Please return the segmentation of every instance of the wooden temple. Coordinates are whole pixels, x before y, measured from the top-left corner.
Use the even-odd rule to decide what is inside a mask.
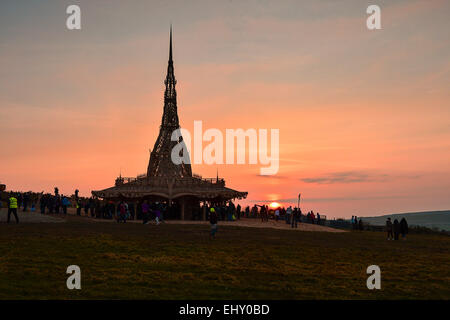
[[[174,205],[179,209],[179,213],[174,216],[180,219],[191,219],[195,210],[199,210],[202,203],[202,218],[205,219],[205,205],[221,204],[229,200],[246,198],[248,193],[234,190],[225,186],[225,180],[218,177],[210,179],[205,179],[192,173],[191,165],[186,163],[174,164],[171,158],[172,149],[179,142],[171,140],[172,132],[180,128],[177,110],[177,102],[176,83],[172,55],[172,29],[170,29],[170,37],[169,56],[167,74],[165,81],[164,108],[159,135],[151,153],[147,173],[135,178],[127,178],[117,177],[115,186],[102,190],[92,191],[92,195],[97,198],[115,201],[122,200],[139,202],[145,200],[152,202],[165,202],[169,207]]]

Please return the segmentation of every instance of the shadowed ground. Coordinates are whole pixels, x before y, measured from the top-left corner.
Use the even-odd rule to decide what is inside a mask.
[[[208,225],[175,224],[151,225],[136,224],[98,223],[86,218],[68,217],[66,223],[46,223],[10,224],[0,223],[0,299],[20,299],[27,298],[50,299],[214,299],[330,299],[450,299],[450,237],[435,235],[412,235],[405,241],[386,241],[384,233],[370,232],[295,232],[275,229],[220,226],[216,241],[208,240]],[[382,290],[371,291],[366,288],[366,267],[373,264],[379,265],[382,271]],[[79,265],[82,272],[82,290],[68,290],[66,286],[66,267],[73,264]]]
[[[43,215],[39,213],[29,211],[25,212],[24,212],[20,210],[18,212],[19,222],[22,223],[54,223],[65,222],[65,220],[57,216]],[[0,212],[0,223],[5,223],[7,220],[7,209],[1,209]],[[15,218],[13,214],[11,214],[10,221],[11,224],[15,224],[16,222]]]

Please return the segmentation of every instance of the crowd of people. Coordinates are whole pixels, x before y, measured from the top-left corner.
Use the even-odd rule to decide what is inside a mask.
[[[23,212],[32,211],[37,211],[43,214],[58,214],[67,215],[69,206],[76,208],[76,215],[102,219],[115,219],[119,222],[124,223],[128,220],[142,220],[143,225],[153,221],[157,224],[164,222],[166,217],[170,219],[179,217],[180,206],[174,201],[170,207],[166,202],[151,202],[147,200],[139,201],[127,201],[123,200],[119,202],[101,200],[93,197],[87,198],[78,196],[78,189],[71,197],[60,193],[56,187],[53,194],[48,193],[16,192],[4,192],[2,197],[6,199],[8,210],[8,223],[10,219],[10,214],[14,216],[17,223],[19,219],[17,212],[21,208]],[[300,208],[285,207],[271,208],[266,205],[258,205],[248,206],[243,209],[240,204],[236,205],[231,201],[224,203],[209,205],[203,205],[207,208],[200,207],[192,208],[191,220],[203,220],[203,212],[207,213],[205,219],[210,220],[211,207],[213,208],[218,221],[237,221],[242,217],[260,219],[263,223],[273,218],[276,222],[282,219],[293,228],[297,228],[299,222],[318,224],[322,222],[320,214],[311,211],[303,215]]]
[[[13,215],[17,223],[19,223],[19,218],[18,211],[21,207],[23,212],[31,211],[35,211],[36,207],[35,208],[36,200],[39,198],[40,194],[31,192],[5,192],[1,191],[0,194],[0,210],[5,203],[8,210],[7,217],[7,223],[9,223],[12,215]]]
[[[151,202],[147,200],[133,202],[123,200],[118,202],[101,200],[94,198],[80,198],[76,189],[75,194],[69,197],[59,193],[58,187],[54,189],[54,194],[35,193],[29,192],[1,192],[0,209],[2,205],[2,200],[6,200],[8,210],[7,221],[9,223],[12,215],[19,224],[18,210],[22,208],[23,212],[36,211],[38,206],[41,214],[60,214],[67,215],[69,207],[75,207],[77,216],[87,216],[102,219],[116,219],[118,223],[124,223],[128,220],[142,220],[143,225],[153,221],[158,225],[164,222],[166,217],[173,218],[178,217],[180,209],[176,201],[169,207],[166,202]],[[209,205],[204,204],[205,208],[199,206],[193,209],[192,219],[201,221],[202,211],[206,213],[206,219],[210,221],[211,225],[216,225],[210,236],[214,237],[217,230],[217,221],[237,221],[242,217],[259,219],[263,222],[267,222],[270,218],[276,221],[283,220],[293,228],[297,228],[299,223],[322,224],[324,220],[320,214],[312,211],[303,214],[300,208],[290,206],[286,208],[282,207],[271,208],[267,205],[260,205],[246,206],[243,210],[240,204],[235,205],[232,201],[225,203]],[[405,218],[392,222],[390,217],[386,222],[387,240],[399,240],[400,236],[405,239],[408,232],[408,224]],[[351,217],[352,230],[363,230],[363,220],[355,216]]]
[[[353,231],[354,230],[363,230],[363,222],[361,218],[357,219],[359,218],[356,216],[352,216],[351,221]]]
[[[3,192],[2,196],[7,204],[9,211],[18,221],[17,210],[21,208],[23,212],[32,211],[37,211],[43,214],[60,214],[67,215],[69,207],[76,207],[76,215],[102,219],[114,219],[124,223],[128,220],[142,220],[145,225],[154,220],[157,224],[164,222],[164,218],[178,218],[180,209],[177,203],[173,202],[169,207],[166,202],[134,201],[122,201],[118,202],[102,200],[93,197],[87,198],[78,196],[78,189],[71,197],[60,193],[56,187],[53,194],[48,193],[18,192]],[[300,208],[285,207],[271,208],[267,205],[258,205],[248,206],[243,209],[240,204],[235,205],[232,201],[212,205],[219,221],[237,221],[242,217],[260,219],[263,223],[272,218],[276,221],[283,220],[294,228],[301,222],[315,224],[322,224],[321,214],[310,211],[306,214],[302,214]],[[193,209],[191,217],[194,221],[203,219],[203,209],[208,221],[211,207],[205,204],[206,208],[199,207]]]
[[[387,240],[399,240],[399,236],[401,235],[402,239],[406,241],[406,233],[407,235],[409,230],[408,228],[408,224],[405,218],[403,217],[399,223],[398,219],[394,219],[394,221],[392,224],[391,218],[387,218],[386,222]]]
[[[286,224],[291,224],[292,228],[296,227],[299,222],[314,224],[323,224],[324,220],[320,213],[314,213],[314,211],[309,211],[305,214],[303,214],[300,208],[290,206],[286,208],[283,207],[271,208],[267,205],[259,205],[255,204],[251,209],[247,206],[244,211],[244,216],[247,218],[259,218],[263,222],[267,222],[271,216],[275,221],[284,220]]]

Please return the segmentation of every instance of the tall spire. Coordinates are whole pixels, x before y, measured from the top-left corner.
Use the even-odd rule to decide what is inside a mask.
[[[178,164],[174,164],[171,159],[171,153],[175,145],[177,145],[179,141],[183,141],[181,135],[178,142],[171,139],[173,131],[180,128],[177,110],[177,103],[176,82],[172,57],[172,24],[170,28],[169,58],[166,78],[164,82],[165,86],[164,99],[164,107],[159,136],[156,141],[153,150],[151,151],[149,164],[147,174],[148,177],[160,176],[183,177],[192,176],[191,165],[186,163]]]
[[[170,42],[169,57],[169,63],[173,63],[172,58],[172,23],[170,26]]]
[[[164,97],[165,101],[165,109],[170,106],[171,111],[166,113],[168,114],[165,120],[163,117],[163,121],[162,125],[173,125],[178,126],[178,117],[176,111],[176,91],[175,87],[176,85],[176,81],[174,73],[174,66],[172,58],[172,24],[170,27],[169,56],[166,79],[164,81],[166,88]]]

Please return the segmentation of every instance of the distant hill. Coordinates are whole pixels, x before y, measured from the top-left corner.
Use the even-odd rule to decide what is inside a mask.
[[[386,221],[387,217],[391,217],[391,220],[397,219],[400,221],[401,218],[405,217],[409,225],[415,225],[422,226],[430,228],[437,228],[445,230],[450,232],[450,210],[446,211],[440,211],[418,212],[409,213],[389,214],[384,215],[375,217],[362,217],[362,221],[368,222],[373,225],[384,225]]]

